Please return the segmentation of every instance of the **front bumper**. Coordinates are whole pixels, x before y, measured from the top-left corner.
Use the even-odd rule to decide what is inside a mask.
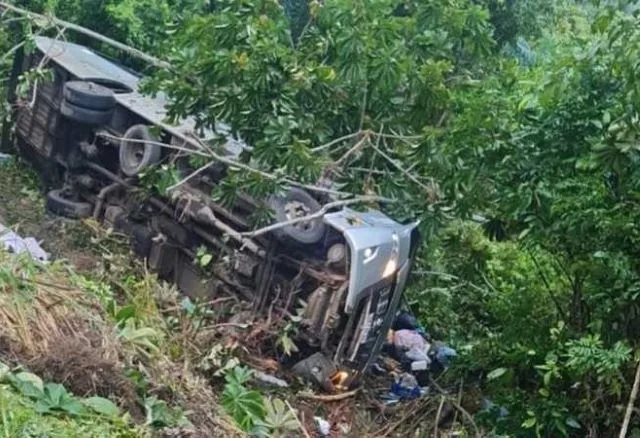
[[[349,246],[350,253],[349,286],[344,311],[349,317],[334,358],[334,362],[360,372],[365,372],[377,357],[400,304],[411,265],[412,241],[417,224],[402,225],[394,221],[379,211],[359,212],[347,209],[329,214],[324,217],[325,222],[342,233]]]

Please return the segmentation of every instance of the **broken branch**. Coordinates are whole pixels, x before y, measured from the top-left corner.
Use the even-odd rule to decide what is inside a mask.
[[[319,152],[332,146],[343,141],[345,141],[357,136],[361,134],[361,130],[356,132],[352,133],[338,138],[330,141],[324,144],[314,148],[312,148],[312,152]]]
[[[457,409],[467,420],[474,430],[476,437],[480,438],[482,436],[478,427],[473,418],[473,416],[456,401],[450,400],[449,403]],[[447,395],[443,388],[439,385],[431,378],[431,383],[438,392],[443,395]]]
[[[127,142],[134,143],[155,145],[169,149],[170,149],[196,155],[203,157],[210,157],[210,155],[204,152],[199,149],[192,149],[170,144],[157,141],[150,140],[134,139],[117,136],[110,134],[105,131],[98,131],[96,134],[97,137],[100,137],[113,140],[120,141],[126,140]]]
[[[240,233],[243,236],[250,237],[254,237],[262,235],[277,229],[296,224],[300,222],[308,221],[322,217],[325,214],[331,209],[336,207],[365,202],[374,202],[386,199],[378,196],[361,196],[361,197],[350,199],[331,202],[326,204],[319,210],[312,214],[277,223],[249,232]]]
[[[305,427],[301,420],[299,418],[297,414],[296,410],[294,410],[290,403],[286,400],[285,399],[285,403],[288,408],[295,418],[305,437],[306,438],[311,438],[311,437]]]
[[[168,63],[132,47],[107,37],[84,27],[57,18],[52,16],[47,16],[26,10],[5,2],[0,2],[0,9],[11,11],[19,15],[27,17],[33,21],[37,25],[41,27],[43,26],[40,20],[58,25],[95,39],[145,61],[159,68],[171,68]]]
[[[620,431],[619,438],[626,438],[628,428],[631,418],[640,385],[640,362],[639,360],[636,370],[635,377],[632,389],[630,395],[623,422],[622,426]]]
[[[400,165],[392,158],[384,152],[377,146],[371,143],[370,146],[398,170],[406,176],[412,181],[427,191],[431,191],[432,188],[423,183],[419,180],[411,173],[405,169]],[[380,134],[383,136],[385,134]]]
[[[314,394],[307,392],[299,392],[297,395],[302,398],[320,401],[327,402],[331,402],[343,400],[350,397],[354,396],[358,393],[359,389],[354,390],[338,394],[326,395],[320,395]]]

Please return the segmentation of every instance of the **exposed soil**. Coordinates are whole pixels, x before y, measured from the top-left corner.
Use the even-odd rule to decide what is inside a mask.
[[[118,362],[117,357],[109,357],[109,349],[116,350],[116,345],[105,348],[103,335],[88,332],[87,336],[70,337],[66,336],[55,340],[44,354],[31,360],[28,364],[29,368],[45,380],[61,383],[77,396],[86,397],[95,395],[109,398],[116,401],[136,419],[143,419],[143,413],[137,402],[138,398],[134,384],[125,374],[122,364]]]

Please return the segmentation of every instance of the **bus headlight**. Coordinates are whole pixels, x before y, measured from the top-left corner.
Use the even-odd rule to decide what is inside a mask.
[[[395,257],[391,257],[393,258],[390,258],[386,265],[382,275],[383,278],[386,278],[392,275],[396,272],[397,268],[397,258]]]

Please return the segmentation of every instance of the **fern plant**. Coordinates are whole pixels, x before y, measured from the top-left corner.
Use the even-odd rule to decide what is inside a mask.
[[[265,404],[263,396],[257,391],[246,388],[245,383],[249,381],[251,377],[251,371],[245,367],[238,366],[226,373],[225,378],[226,382],[223,393],[222,404],[226,411],[234,420],[241,429],[248,432],[252,431],[256,426],[263,423],[265,419]]]

